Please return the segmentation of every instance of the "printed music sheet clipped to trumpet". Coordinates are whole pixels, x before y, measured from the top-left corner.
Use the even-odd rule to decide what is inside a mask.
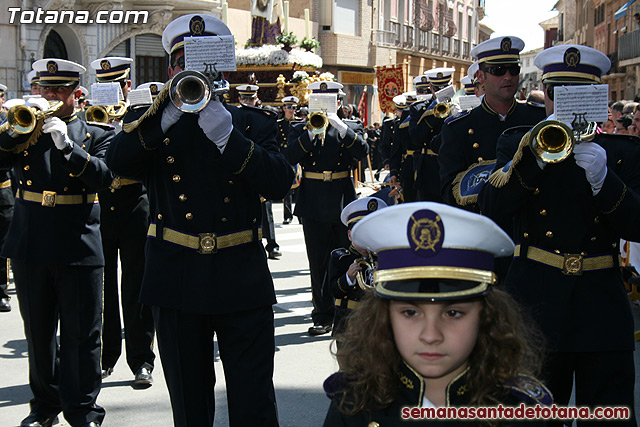
[[[608,84],[602,84],[600,85],[560,86],[554,87],[554,99],[555,119],[570,125],[576,119],[576,115],[582,116],[582,118],[588,122],[605,122],[608,118]]]
[[[205,72],[205,64],[213,64],[215,67],[215,71],[236,71],[235,48],[234,35],[220,35],[222,36],[188,37],[184,37],[185,59],[185,69],[194,71]]]

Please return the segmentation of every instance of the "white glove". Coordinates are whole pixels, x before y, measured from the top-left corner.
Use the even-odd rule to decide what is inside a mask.
[[[165,107],[162,114],[161,123],[161,129],[165,134],[171,126],[177,122],[184,112],[179,109],[170,101]]]
[[[57,117],[50,117],[44,120],[43,133],[48,133],[50,134],[57,149],[62,150],[66,148],[67,142],[71,143],[67,133],[67,124]]]
[[[42,98],[29,98],[25,103],[26,106],[31,107],[35,107],[42,111],[47,110],[49,107],[49,103],[46,99]]]
[[[222,154],[228,141],[233,129],[232,117],[231,114],[220,101],[215,100],[211,100],[199,114],[198,124],[203,131],[207,138],[214,142]]]
[[[594,196],[598,194],[603,184],[607,174],[607,157],[605,149],[596,143],[588,142],[577,144],[574,148],[574,157],[577,165],[584,169],[586,177],[591,186],[592,190]]]
[[[348,126],[338,117],[336,113],[328,113],[327,118],[329,122],[333,127],[337,129],[341,138],[344,138],[347,132],[348,128]]]

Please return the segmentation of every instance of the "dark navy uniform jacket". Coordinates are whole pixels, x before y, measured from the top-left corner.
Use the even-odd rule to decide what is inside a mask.
[[[392,137],[392,143],[390,153],[390,176],[397,176],[403,185],[403,178],[413,180],[413,169],[412,158],[405,162],[404,154],[410,149],[409,118],[409,108],[402,110],[402,114],[394,120],[394,127]]]
[[[497,170],[480,192],[479,203],[483,213],[497,221],[513,220],[514,226],[514,241],[524,247],[534,246],[556,254],[581,254],[588,256],[610,255],[616,262],[614,268],[583,272],[582,275],[564,275],[561,269],[519,257],[514,258],[507,275],[505,285],[508,291],[527,307],[541,327],[551,348],[558,351],[581,352],[602,351],[630,351],[634,350],[633,323],[627,295],[617,263],[620,238],[640,242],[640,139],[631,136],[599,134],[594,141],[607,151],[608,172],[601,191],[594,197],[583,168],[577,165],[572,155],[561,163],[549,164],[541,171],[529,147],[522,148],[522,159],[511,163],[512,169],[509,176],[502,172],[513,158],[523,135],[530,127],[522,127],[505,132],[498,142]],[[492,178],[503,177],[502,185]]]
[[[234,127],[223,154],[204,134],[198,124],[198,115],[186,113],[164,135],[160,125],[163,108],[170,100],[164,99],[157,110],[132,129],[126,124],[138,119],[142,111],[128,112],[124,119],[124,130],[115,137],[107,156],[109,166],[116,174],[142,180],[148,189],[151,208],[151,222],[156,225],[156,235],[147,239],[145,272],[141,293],[141,303],[203,314],[222,314],[247,310],[275,303],[273,284],[267,265],[265,251],[257,236],[261,221],[260,194],[268,199],[282,199],[290,187],[294,173],[276,147],[276,120],[265,110],[225,106],[232,114]],[[201,254],[196,250],[157,238],[165,227],[183,233],[197,236],[201,233],[229,234],[249,230],[255,236],[251,242],[221,249],[217,253]]]
[[[364,133],[362,123],[349,120],[343,120],[348,126],[347,132],[344,138],[340,138],[338,131],[331,124],[327,128],[323,145],[310,139],[304,123],[300,123],[292,125],[289,144],[284,153],[291,164],[301,163],[303,170],[303,177],[298,192],[294,215],[323,222],[332,223],[340,222],[340,213],[345,206],[356,198],[353,181],[350,177],[334,180],[330,182],[317,179],[305,178],[304,173],[309,172],[322,173],[326,171],[338,172],[349,171],[354,167],[357,161],[364,158],[368,152],[368,146],[363,137]]]
[[[483,97],[481,105],[473,109],[462,112],[445,120],[441,133],[441,143],[438,156],[440,168],[441,192],[444,202],[456,206],[462,206],[477,212],[477,192],[474,197],[463,199],[454,196],[454,180],[474,165],[493,162],[496,158],[496,147],[497,141],[502,132],[508,128],[520,125],[534,125],[545,118],[545,109],[514,101],[503,122],[500,117],[487,103]]]
[[[399,371],[397,387],[398,392],[396,400],[387,408],[368,411],[362,411],[354,415],[345,415],[339,411],[339,404],[344,394],[346,382],[341,372],[336,373],[329,377],[324,383],[325,392],[331,400],[331,404],[324,422],[325,427],[399,426],[412,425],[474,425],[477,421],[452,420],[448,421],[428,419],[416,420],[402,419],[403,408],[422,407],[425,387],[424,380],[420,375],[406,364],[402,363]],[[528,406],[550,406],[553,401],[551,394],[547,388],[536,379],[523,375],[503,384],[501,390],[498,390],[495,397],[503,406],[516,407],[523,403]],[[467,384],[467,369],[447,386],[447,407],[468,407],[470,396]],[[530,426],[543,426],[547,424],[543,421],[501,420],[498,425],[503,426],[517,425],[523,423]],[[347,403],[349,398],[347,394]]]
[[[102,266],[104,262],[100,233],[100,208],[98,203],[86,203],[69,205],[57,204],[53,207],[43,206],[41,202],[26,201],[19,198],[21,191],[40,193],[51,190],[58,195],[78,195],[86,201],[87,196],[107,187],[111,182],[111,175],[103,159],[114,132],[82,121],[74,115],[61,119],[67,123],[68,136],[75,144],[69,160],[56,148],[50,135],[43,133],[30,147],[26,143],[31,135],[23,135],[14,139],[6,132],[0,134],[0,168],[14,167],[18,190],[13,217],[1,256],[29,263],[71,265]]]
[[[421,200],[442,202],[440,191],[441,186],[440,181],[438,157],[438,149],[432,145],[433,138],[440,134],[445,119],[438,118],[433,115],[434,107],[438,101],[429,99],[428,100],[413,104],[410,109],[411,116],[409,130],[411,138],[411,148],[417,152],[413,155],[415,175],[415,185]]]
[[[381,134],[379,148],[380,154],[381,156],[382,166],[388,165],[390,162],[390,154],[392,143],[392,138],[395,126],[395,122],[393,118],[387,117],[383,122],[381,129]]]
[[[328,269],[330,289],[334,298],[339,299],[355,301],[359,301],[364,296],[364,292],[357,283],[353,286],[349,286],[347,281],[346,274],[351,264],[362,256],[352,245],[348,249],[344,248],[339,248],[332,251]],[[334,333],[344,331],[343,319],[348,315],[351,310],[346,305],[343,307],[336,304],[334,319]]]
[[[147,190],[141,182],[132,182],[133,180],[118,176],[113,173],[113,179],[111,184],[108,189],[99,192],[101,211],[101,228],[103,235],[108,235],[114,238],[117,236],[130,236],[139,234],[141,229],[147,230],[149,222],[149,204]],[[144,107],[137,107],[145,109]]]

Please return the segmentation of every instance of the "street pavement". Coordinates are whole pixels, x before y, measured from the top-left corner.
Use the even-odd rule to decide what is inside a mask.
[[[323,380],[337,370],[337,364],[330,351],[331,341],[330,334],[312,338],[306,332],[311,323],[310,315],[312,308],[308,264],[301,225],[297,221],[283,226],[283,211],[281,203],[274,203],[274,219],[276,223],[276,238],[283,256],[279,259],[267,261],[274,279],[278,303],[274,306],[276,343],[274,381],[281,427],[321,426],[330,403],[322,388]],[[132,388],[133,375],[127,366],[123,347],[123,353],[115,367],[114,373],[103,382],[103,386],[97,402],[106,409],[106,417],[103,425],[111,427],[168,427],[173,425],[169,397],[157,349],[156,367],[153,372],[154,382],[150,388],[142,390]],[[18,426],[20,421],[29,414],[29,400],[32,396],[28,383],[28,370],[27,347],[14,287],[12,282],[9,289],[13,311],[0,314],[0,427]],[[215,365],[216,371],[216,403],[215,426],[229,426],[222,364],[216,351]],[[60,415],[60,426],[70,426]],[[246,410],[251,411],[250,400]]]
[[[274,217],[276,224],[276,237],[283,255],[279,260],[269,260],[269,267],[274,279],[278,303],[274,306],[276,342],[274,381],[281,427],[321,426],[329,404],[322,388],[323,380],[337,369],[337,363],[331,353],[331,336],[310,337],[306,332],[310,325],[311,301],[309,271],[301,225],[294,219],[293,224],[283,225],[282,203],[274,203]],[[106,409],[105,426],[116,427],[168,427],[173,426],[169,398],[159,357],[153,372],[154,384],[149,389],[139,390],[132,388],[133,375],[127,366],[123,349],[123,354],[115,367],[114,373],[103,382],[103,386],[97,402]],[[0,313],[0,427],[18,426],[20,422],[29,412],[28,402],[32,395],[28,385],[28,371],[27,348],[14,287],[11,282],[9,292],[13,309],[10,313]],[[215,364],[217,380],[215,426],[228,426],[224,375],[219,357],[216,353]],[[640,329],[640,308],[632,304],[636,327]],[[640,376],[640,352],[636,350],[636,385]],[[640,408],[640,393],[636,393],[636,408]],[[68,426],[61,414],[59,426]],[[251,410],[249,401],[247,411]]]

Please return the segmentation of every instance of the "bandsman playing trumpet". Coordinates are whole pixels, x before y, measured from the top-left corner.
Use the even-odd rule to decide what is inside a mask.
[[[36,61],[32,66],[40,74],[41,98],[30,98],[25,105],[47,110],[48,119],[41,112],[33,115],[33,130],[20,135],[14,125],[0,135],[0,167],[13,167],[18,182],[14,214],[1,255],[11,259],[20,309],[24,322],[29,358],[29,381],[33,397],[30,403],[32,413],[20,423],[21,427],[50,426],[61,411],[72,426],[100,426],[106,411],[95,403],[101,386],[100,367],[102,308],[102,282],[104,259],[99,229],[100,211],[96,192],[110,185],[111,174],[102,160],[114,131],[80,121],[74,113],[75,100],[81,95],[77,87],[84,67],[71,61],[49,58]],[[58,322],[60,322],[60,346],[56,344]],[[58,101],[52,109],[48,101]]]
[[[188,14],[175,19],[164,29],[162,41],[170,60],[168,74],[171,79],[155,99],[151,108],[129,111],[124,119],[123,132],[117,135],[108,153],[108,164],[115,173],[144,181],[149,191],[151,218],[146,247],[146,267],[139,301],[152,307],[162,364],[170,396],[174,426],[212,426],[215,408],[214,333],[217,338],[227,386],[230,425],[278,426],[277,409],[272,378],[275,346],[273,305],[276,301],[274,289],[261,239],[261,195],[269,199],[282,199],[292,184],[293,171],[276,146],[276,121],[259,109],[240,109],[223,103],[213,96],[201,103],[199,112],[191,109],[190,100],[200,103],[203,92],[197,93],[198,88],[210,87],[212,80],[188,86],[196,88],[180,100],[170,95],[185,67],[184,38],[232,34],[220,19],[205,14]],[[156,422],[166,426],[167,420]],[[188,74],[199,80],[198,74]]]
[[[101,225],[102,241],[105,259],[103,324],[102,335],[102,378],[107,378],[112,372],[122,352],[122,323],[124,324],[124,335],[127,363],[134,377],[134,387],[141,388],[150,386],[153,380],[152,375],[155,357],[153,350],[154,330],[151,306],[139,304],[139,298],[145,263],[144,249],[149,221],[149,202],[146,187],[139,181],[123,177],[113,174],[112,182],[108,189],[99,192],[101,212]],[[128,105],[128,95],[132,85],[130,74],[132,59],[123,57],[107,57],[95,59],[91,64],[99,83],[107,83],[114,82],[119,84],[124,98],[121,104]],[[122,130],[121,119],[113,118],[108,121],[116,127],[116,134]],[[120,261],[122,274],[120,286],[118,286],[118,258]],[[101,109],[101,106],[94,106],[90,109]],[[122,305],[122,322],[120,315],[120,305]],[[108,115],[110,109],[103,114]]]
[[[332,251],[328,270],[331,292],[335,300],[335,310],[332,335],[334,336],[344,330],[344,322],[348,314],[359,305],[359,301],[364,295],[365,289],[373,285],[372,276],[376,266],[374,261],[375,255],[358,246],[351,241],[351,230],[356,223],[370,213],[388,206],[383,200],[375,197],[364,197],[353,201],[344,208],[340,216],[341,222],[348,228],[348,238],[351,243],[348,248],[339,248]]]
[[[299,188],[294,214],[302,219],[303,229],[310,270],[313,306],[312,317],[314,325],[308,329],[309,335],[321,335],[331,332],[334,314],[334,302],[330,290],[327,272],[331,251],[336,248],[349,246],[346,227],[340,222],[340,213],[347,204],[356,199],[356,195],[351,172],[357,161],[364,158],[368,152],[368,146],[363,137],[364,130],[361,122],[340,119],[335,111],[310,113],[306,123],[293,124],[285,154],[291,165],[301,163],[303,171],[301,184]],[[308,88],[315,94],[338,94],[342,87],[341,83],[330,81],[312,82]]]
[[[575,378],[576,407],[624,406],[631,409],[631,419],[621,421],[627,425],[636,425],[634,409],[634,324],[619,268],[619,242],[621,238],[640,242],[640,148],[635,137],[624,135],[596,134],[582,139],[591,140],[574,145],[572,129],[562,145],[551,140],[544,142],[562,148],[568,144],[565,161],[547,162],[547,155],[535,156],[530,144],[537,139],[528,125],[507,131],[499,138],[496,170],[480,192],[479,203],[484,213],[496,220],[514,222],[515,254],[504,285],[533,315],[546,337],[548,353],[543,377],[554,395],[554,400],[560,407],[568,404]],[[598,84],[611,65],[606,55],[592,48],[579,45],[559,45],[544,50],[536,56],[534,63],[542,71],[547,115],[554,112],[554,89],[560,86]],[[541,131],[543,140],[557,131],[547,127]]]
[[[437,154],[439,148],[432,145],[433,138],[439,135],[445,119],[456,112],[452,104],[445,102],[439,104],[435,94],[450,85],[452,76],[455,69],[446,67],[429,70],[414,80],[414,86],[432,94],[425,99],[412,105],[410,109],[410,120],[409,131],[411,139],[411,146],[415,153],[413,157],[414,161],[416,198],[421,201],[432,201],[441,202],[439,168]]]
[[[503,131],[511,127],[521,125],[533,125],[544,118],[544,109],[517,103],[514,96],[518,89],[520,66],[519,52],[524,48],[524,41],[511,35],[487,40],[472,48],[471,55],[478,59],[479,67],[477,74],[480,84],[484,84],[486,92],[481,105],[471,110],[463,111],[446,119],[440,135],[441,142],[438,154],[438,160],[440,168],[441,194],[444,202],[477,212],[477,196],[479,191],[495,164],[497,139]],[[510,224],[500,224],[506,232],[510,232]]]
[[[398,114],[395,123],[390,150],[389,177],[389,181],[391,185],[396,187],[396,192],[402,192],[404,202],[415,202],[414,171],[413,157],[415,152],[411,147],[411,143],[409,130],[410,122],[410,109],[411,105],[417,102],[417,91],[410,91],[397,96],[393,98]]]

